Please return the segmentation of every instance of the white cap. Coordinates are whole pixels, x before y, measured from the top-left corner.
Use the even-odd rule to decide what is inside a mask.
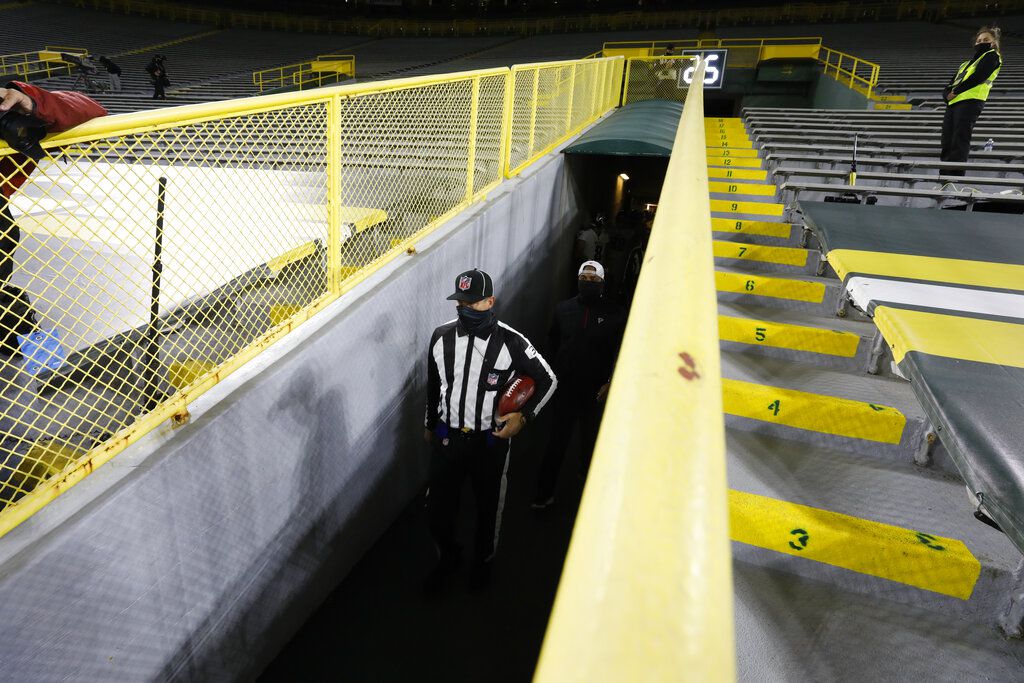
[[[583,274],[585,268],[591,267],[595,270],[597,275],[603,280],[605,279],[605,270],[602,264],[596,261],[590,260],[585,262],[579,267],[578,276]]]

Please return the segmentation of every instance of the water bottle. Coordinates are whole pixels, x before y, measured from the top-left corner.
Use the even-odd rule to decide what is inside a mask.
[[[991,137],[984,143],[984,152],[991,152],[994,147],[994,141]]]

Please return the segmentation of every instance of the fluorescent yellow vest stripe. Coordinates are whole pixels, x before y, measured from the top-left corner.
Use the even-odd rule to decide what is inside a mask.
[[[999,65],[985,82],[974,87],[958,95],[948,102],[951,105],[969,99],[974,99],[986,101],[991,90],[992,85],[999,73],[1002,61],[1000,56],[997,51],[997,56],[999,59]],[[987,51],[973,60],[970,60],[963,63],[958,70],[957,76],[954,80],[954,86],[969,78],[975,71],[979,62],[989,53]]]

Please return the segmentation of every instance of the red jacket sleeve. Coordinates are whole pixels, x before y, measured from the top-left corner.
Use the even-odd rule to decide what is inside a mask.
[[[106,115],[107,111],[101,104],[81,93],[70,91],[47,91],[28,83],[13,81],[9,85],[16,88],[31,98],[35,104],[34,115],[47,124],[49,133],[60,133],[92,119]]]
[[[107,110],[96,101],[80,93],[67,91],[48,91],[24,82],[12,81],[7,85],[17,89],[30,97],[34,103],[34,115],[47,124],[49,133],[60,133],[87,121],[108,114]],[[9,198],[23,184],[36,166],[30,159],[20,154],[16,154],[0,158],[0,193]]]

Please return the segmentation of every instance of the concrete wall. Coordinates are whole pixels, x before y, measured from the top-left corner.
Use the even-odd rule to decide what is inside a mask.
[[[564,279],[578,207],[562,156],[555,154],[493,192],[489,201],[418,244],[417,255],[403,256],[190,406],[192,423],[173,431],[167,427],[152,433],[0,541],[0,676],[6,680],[54,680],[244,679],[253,678],[423,485],[427,460],[421,442],[426,343],[433,327],[454,317],[453,305],[445,300],[459,271],[478,265],[493,275],[501,318],[531,336],[545,329],[553,287]]]
[[[822,73],[819,77],[813,91],[811,103],[811,108],[840,109],[869,109],[869,103],[867,97],[858,92]]]

